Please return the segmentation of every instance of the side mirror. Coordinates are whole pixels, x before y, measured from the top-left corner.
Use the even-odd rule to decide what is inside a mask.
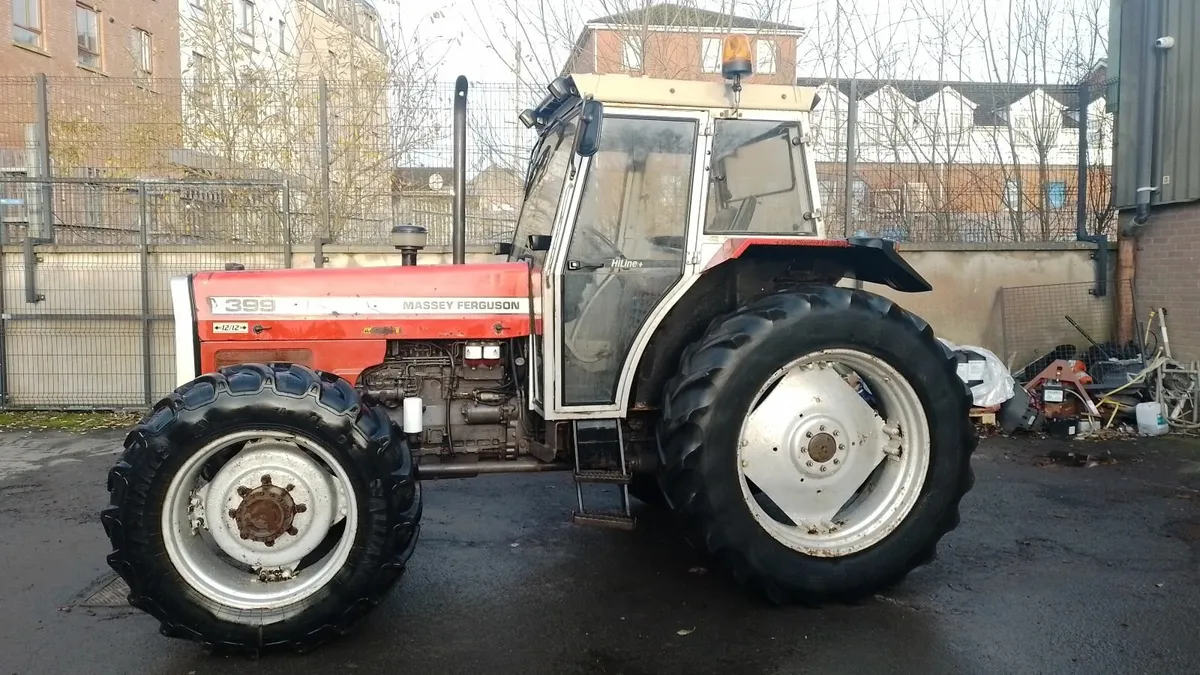
[[[513,245],[509,242],[496,242],[493,247],[493,254],[497,256],[510,256],[513,250]]]
[[[533,251],[547,251],[550,247],[552,238],[551,235],[528,235],[528,248]]]
[[[587,100],[583,104],[580,116],[580,128],[575,141],[575,151],[579,156],[590,157],[598,151],[601,137],[603,114],[603,104],[595,100]]]

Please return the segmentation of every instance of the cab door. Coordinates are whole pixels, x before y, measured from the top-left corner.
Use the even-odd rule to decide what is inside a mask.
[[[622,373],[635,367],[630,350],[649,317],[684,276],[689,229],[693,219],[692,194],[699,184],[701,133],[708,116],[703,112],[622,110],[605,112],[599,151],[588,160],[582,182],[578,187],[572,227],[552,265],[554,313],[552,336],[548,336],[546,379],[554,401],[552,418],[619,416],[624,402],[617,400]]]

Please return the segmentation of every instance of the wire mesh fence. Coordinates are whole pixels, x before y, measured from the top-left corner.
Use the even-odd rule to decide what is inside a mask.
[[[162,188],[163,209],[177,211],[180,241],[207,243],[279,243],[278,217],[262,220],[264,203],[246,199],[236,184],[287,183],[290,202],[271,206],[284,210],[293,242],[384,244],[392,225],[407,221],[428,227],[431,245],[449,243],[452,196],[452,84],[357,80],[274,80],[248,77],[234,79],[0,78],[0,178],[18,178],[147,181],[188,184],[187,191],[169,186]],[[522,168],[535,137],[516,120],[520,110],[528,106],[527,91],[512,84],[473,84],[468,103],[468,243],[489,244],[512,234],[521,197]],[[63,203],[8,183],[0,197],[8,243],[16,242],[28,232],[40,240],[61,243],[51,228],[67,237],[82,236],[89,222],[119,220],[127,215],[120,197],[88,184],[59,191],[72,197]],[[196,219],[184,228],[185,211],[218,201],[220,211],[243,214],[234,225]],[[211,188],[193,184],[213,180]]]
[[[1090,362],[1098,355],[1104,358],[1134,358],[1144,349],[1136,333],[1120,340],[1116,330],[1114,300],[1119,297],[1134,298],[1132,281],[1118,282],[1110,279],[1105,282],[1107,292],[1103,297],[1095,294],[1095,282],[1049,284],[1002,288],[1000,294],[1004,353],[1000,354],[1019,381],[1027,381],[1055,360],[1083,359]]]

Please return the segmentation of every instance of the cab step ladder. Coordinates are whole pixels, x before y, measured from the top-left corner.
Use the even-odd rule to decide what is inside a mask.
[[[576,524],[628,530],[633,529],[636,520],[631,516],[629,488],[631,477],[627,469],[624,437],[619,419],[583,420],[572,423],[575,461],[574,479],[576,484],[578,507],[571,520]],[[584,497],[584,485],[617,485],[619,492],[619,506],[617,510],[587,510]],[[616,459],[616,470],[580,469],[582,465],[609,464],[614,462],[595,462],[596,458]]]

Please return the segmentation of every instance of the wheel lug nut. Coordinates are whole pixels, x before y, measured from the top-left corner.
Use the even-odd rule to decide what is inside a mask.
[[[826,430],[826,426],[824,425],[820,425],[819,429],[820,431],[824,431]]]
[[[289,483],[285,486],[285,490],[289,492],[293,491],[295,488],[294,484]]]
[[[811,467],[813,466],[813,462],[811,460],[806,462],[806,466]]]
[[[272,481],[270,475],[263,475],[261,478],[261,483],[264,485],[270,485]]]
[[[838,437],[840,435],[838,430],[834,430],[832,433],[832,434],[834,437]]]
[[[827,467],[823,465],[820,468],[821,473],[822,472],[826,472],[827,471]]]
[[[250,492],[249,488],[243,486],[239,486],[236,491],[239,496],[244,496]]]
[[[248,534],[243,532],[241,535],[240,535],[243,540],[249,539],[249,535]]]
[[[295,536],[298,534],[298,530],[294,526],[287,528],[286,533],[290,535]]]
[[[806,432],[806,438],[810,438],[813,436],[812,432]]]
[[[274,545],[274,540],[267,540],[263,543],[268,547],[273,547]]]
[[[294,509],[296,513],[303,513],[307,511],[307,508],[305,504],[297,504]]]
[[[231,508],[228,512],[228,516],[231,518],[236,518],[237,516],[237,511]]]
[[[840,460],[838,459],[834,459],[833,462],[833,464],[838,465],[840,464]]]
[[[839,450],[843,450],[845,449],[845,445],[843,444],[839,444],[838,448]]]

